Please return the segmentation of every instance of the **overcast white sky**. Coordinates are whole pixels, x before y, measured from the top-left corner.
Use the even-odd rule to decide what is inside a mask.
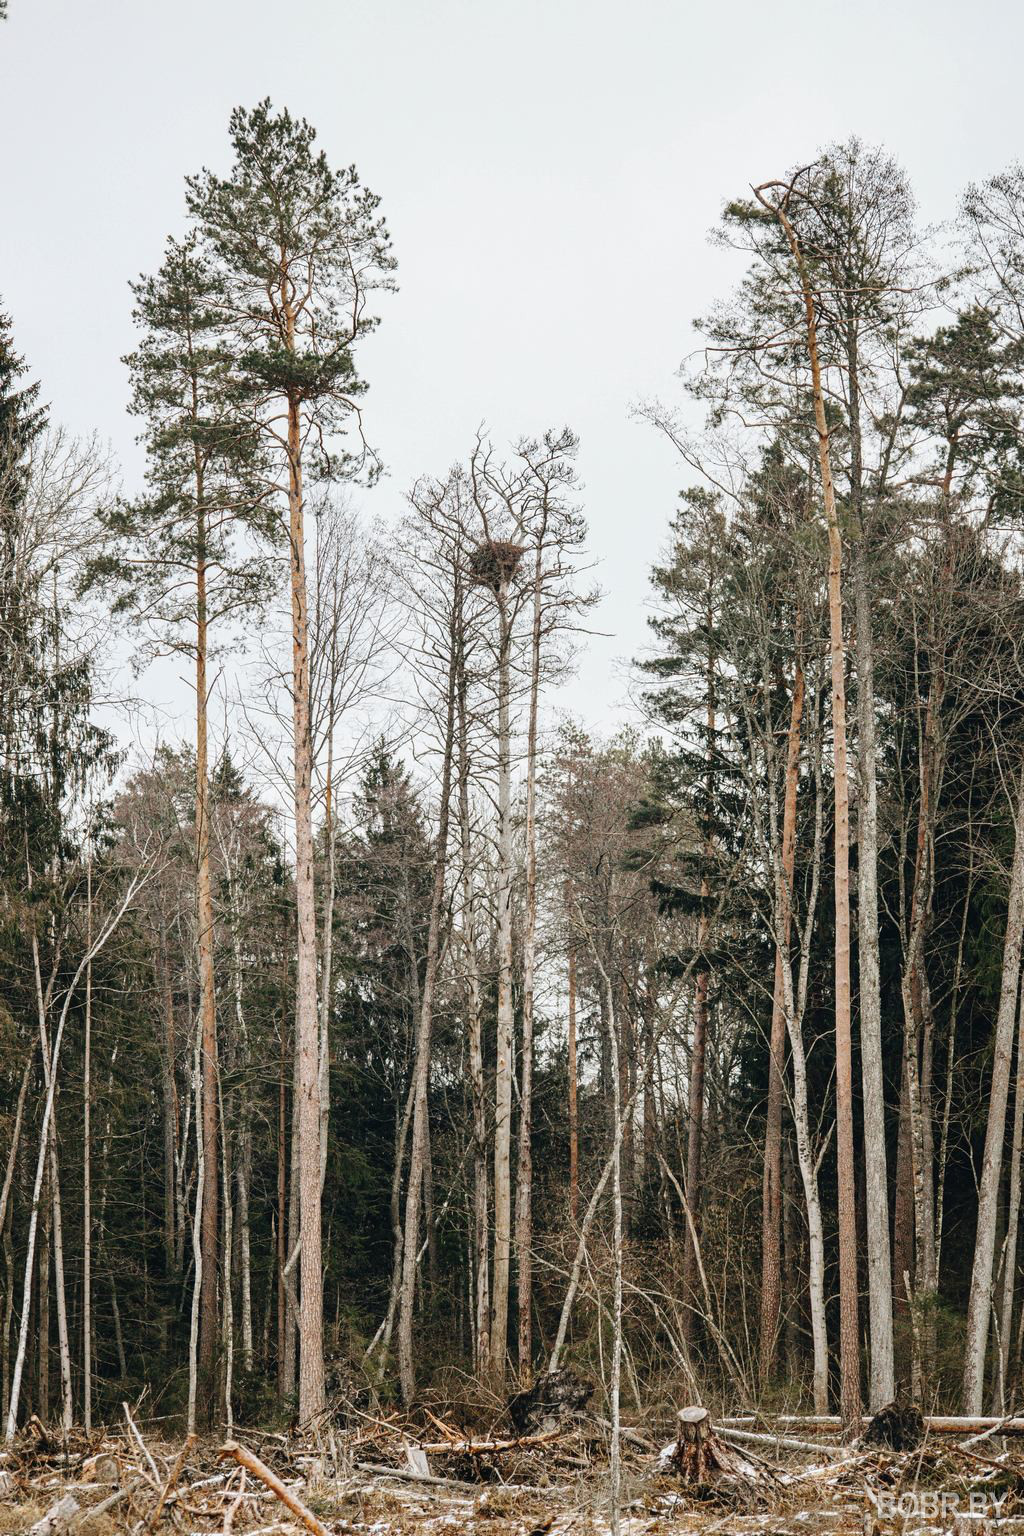
[[[389,518],[418,472],[441,472],[465,451],[481,419],[500,440],[568,422],[581,434],[581,472],[599,580],[608,593],[597,622],[610,636],[595,640],[563,702],[593,724],[612,724],[624,692],[612,664],[643,644],[647,576],[683,476],[668,447],[628,414],[638,398],[676,395],[675,369],[694,344],[689,322],[734,280],[705,237],[724,200],[850,132],[883,144],[906,165],[926,221],[950,216],[962,186],[1024,153],[1021,77],[1024,10],[1012,0],[864,0],[854,3],[736,0],[697,5],[648,0],[77,0],[10,0],[10,21],[0,27],[0,300],[57,420],[112,441],[130,487],[140,475],[120,356],[132,345],[128,278],[158,265],[165,234],[180,228],[183,176],[205,164],[226,170],[229,109],[265,96],[310,119],[332,161],[357,164],[364,181],[382,197],[400,264],[400,289],[359,361],[371,385],[366,424],[391,473],[361,504]]]

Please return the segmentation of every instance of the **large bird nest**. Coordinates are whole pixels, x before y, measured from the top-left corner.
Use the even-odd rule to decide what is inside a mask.
[[[507,585],[515,575],[527,546],[504,540],[486,540],[477,546],[470,558],[470,569],[473,580],[497,592],[502,585]]]

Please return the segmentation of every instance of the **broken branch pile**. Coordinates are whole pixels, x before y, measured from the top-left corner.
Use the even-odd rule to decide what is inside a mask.
[[[607,1482],[610,1426],[585,1408],[592,1393],[581,1384],[575,1390],[537,1394],[529,1414],[497,1414],[488,1427],[449,1408],[423,1409],[419,1417],[362,1413],[359,1427],[341,1429],[327,1421],[311,1424],[304,1435],[252,1431],[226,1440],[161,1440],[158,1425],[138,1423],[126,1404],[121,1425],[91,1435],[57,1436],[33,1419],[0,1459],[0,1502],[5,1512],[4,1532],[31,1532],[33,1536],[109,1536],[122,1530],[134,1536],[334,1536],[366,1530],[389,1536],[443,1509],[445,1526],[461,1529],[486,1517],[489,1536],[568,1530],[580,1509],[601,1504]],[[865,1426],[856,1442],[842,1442],[838,1420],[794,1416],[713,1420],[704,1405],[685,1406],[676,1416],[675,1438],[656,1456],[638,1429],[622,1433],[629,1456],[631,1536],[652,1536],[658,1520],[671,1512],[673,1528],[696,1531],[709,1499],[731,1510],[728,1530],[745,1531],[756,1510],[776,1513],[828,1508],[839,1522],[831,1531],[861,1531],[890,1499],[909,1489],[942,1488],[945,1497],[988,1498],[1002,1516],[1024,1513],[1024,1463],[1013,1451],[1017,1421],[928,1419],[908,1404],[894,1404]]]

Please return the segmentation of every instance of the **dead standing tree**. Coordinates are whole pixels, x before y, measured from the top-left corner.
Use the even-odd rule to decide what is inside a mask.
[[[531,554],[530,629],[526,665],[528,680],[528,718],[526,756],[525,819],[526,855],[522,982],[522,1037],[519,1105],[520,1109],[515,1204],[515,1244],[517,1275],[518,1362],[521,1378],[528,1378],[533,1364],[532,1327],[533,1300],[532,1277],[532,1083],[534,1050],[533,1031],[538,899],[536,791],[539,746],[538,716],[542,684],[564,669],[565,636],[595,599],[593,594],[578,591],[578,553],[586,533],[584,520],[574,503],[576,438],[568,429],[517,445],[517,458],[522,468],[523,523]]]
[[[320,1179],[323,1188],[327,1159],[327,1135],[330,1107],[330,1021],[334,982],[334,920],[337,889],[338,791],[364,763],[374,738],[374,708],[386,691],[399,659],[397,644],[401,615],[393,596],[394,575],[379,530],[364,526],[344,504],[327,497],[317,509],[310,621],[311,721],[315,787],[322,812],[324,871],[321,899],[320,1012]]]
[[[419,681],[425,712],[425,729],[440,757],[437,830],[435,835],[426,952],[417,1023],[412,1085],[411,1143],[401,1246],[401,1278],[398,1302],[398,1362],[402,1400],[408,1405],[415,1396],[415,1363],[413,1343],[414,1302],[420,1253],[419,1222],[428,1171],[429,1149],[429,1086],[434,1004],[442,955],[460,676],[465,664],[467,571],[473,564],[466,545],[465,524],[466,483],[462,472],[455,469],[444,483],[421,481],[412,492],[406,542],[413,554],[406,574],[415,635],[408,654]]]
[[[844,1424],[858,1423],[861,1410],[859,1351],[853,1114],[850,963],[849,794],[847,759],[845,655],[842,595],[842,543],[832,478],[830,439],[818,346],[816,297],[800,241],[789,213],[799,174],[789,182],[773,181],[752,189],[763,208],[780,223],[791,253],[803,302],[821,480],[829,543],[828,586],[831,647],[834,801],[835,1005],[840,1298],[841,1408]],[[779,193],[775,202],[766,194]]]
[[[479,434],[468,469],[480,534],[470,560],[470,580],[490,594],[497,624],[492,642],[497,833],[497,997],[493,1175],[494,1229],[493,1272],[488,1350],[490,1374],[499,1383],[505,1378],[512,1251],[512,1118],[515,1034],[513,987],[513,705],[524,692],[527,699],[526,786],[526,865],[519,1135],[515,1200],[518,1301],[517,1341],[520,1372],[528,1374],[532,1361],[532,1098],[534,981],[537,913],[536,817],[535,808],[539,701],[543,681],[558,664],[558,635],[570,626],[570,615],[590,600],[575,591],[576,565],[572,554],[583,543],[584,523],[574,503],[576,438],[569,428],[517,443],[511,461],[498,462],[491,444]],[[528,615],[528,632],[520,635],[519,624]]]
[[[497,992],[493,1170],[494,1247],[488,1370],[497,1385],[504,1381],[506,1366],[512,1223],[511,1159],[514,1031],[513,972],[513,864],[511,707],[513,628],[525,595],[513,585],[526,546],[516,541],[489,536],[495,513],[483,491],[492,474],[487,450],[474,459],[473,479],[485,536],[476,548],[470,561],[471,578],[492,593],[497,618],[496,663],[497,850],[498,854],[497,919]]]
[[[907,455],[905,424],[906,381],[899,358],[906,338],[926,304],[928,285],[917,268],[913,199],[902,170],[886,152],[853,138],[829,147],[800,183],[799,197],[790,205],[808,272],[812,269],[819,357],[830,357],[832,365],[825,389],[845,417],[842,523],[848,545],[855,638],[851,658],[856,681],[857,783],[857,935],[860,1044],[863,1096],[864,1179],[870,1348],[869,1387],[871,1406],[876,1409],[893,1399],[894,1377],[879,948],[877,747],[873,616],[880,577],[881,528],[892,513],[893,483]]]

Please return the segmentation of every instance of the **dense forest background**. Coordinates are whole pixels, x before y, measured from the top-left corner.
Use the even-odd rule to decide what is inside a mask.
[[[679,453],[678,506],[621,509],[651,547],[651,632],[621,729],[599,740],[557,713],[558,689],[593,624],[594,577],[571,428],[516,439],[470,431],[462,464],[424,467],[399,526],[379,527],[352,509],[381,468],[359,351],[397,267],[382,209],[354,171],[330,166],[307,123],[265,103],[232,114],[230,156],[186,182],[187,232],[132,289],[138,344],[125,362],[148,468],[145,484],[125,488],[107,456],[53,422],[8,319],[0,331],[0,1177],[0,1383],[7,1436],[28,1416],[90,1424],[146,1391],[150,1412],[195,1423],[315,1418],[338,1396],[370,1405],[435,1392],[483,1405],[514,1380],[569,1361],[619,1400],[879,1406],[900,1391],[974,1412],[1020,1402],[1024,1335],[1019,1285],[1024,1023],[1019,997],[1024,896],[1021,529],[1024,389],[1024,168],[968,189],[949,229],[919,232],[906,178],[888,154],[853,140],[727,206],[715,238],[749,262],[735,293],[708,297],[704,350],[682,368],[683,403],[639,410]],[[172,656],[195,688],[195,734],[140,756],[119,746],[112,657],[130,648],[141,691],[154,658]]]

